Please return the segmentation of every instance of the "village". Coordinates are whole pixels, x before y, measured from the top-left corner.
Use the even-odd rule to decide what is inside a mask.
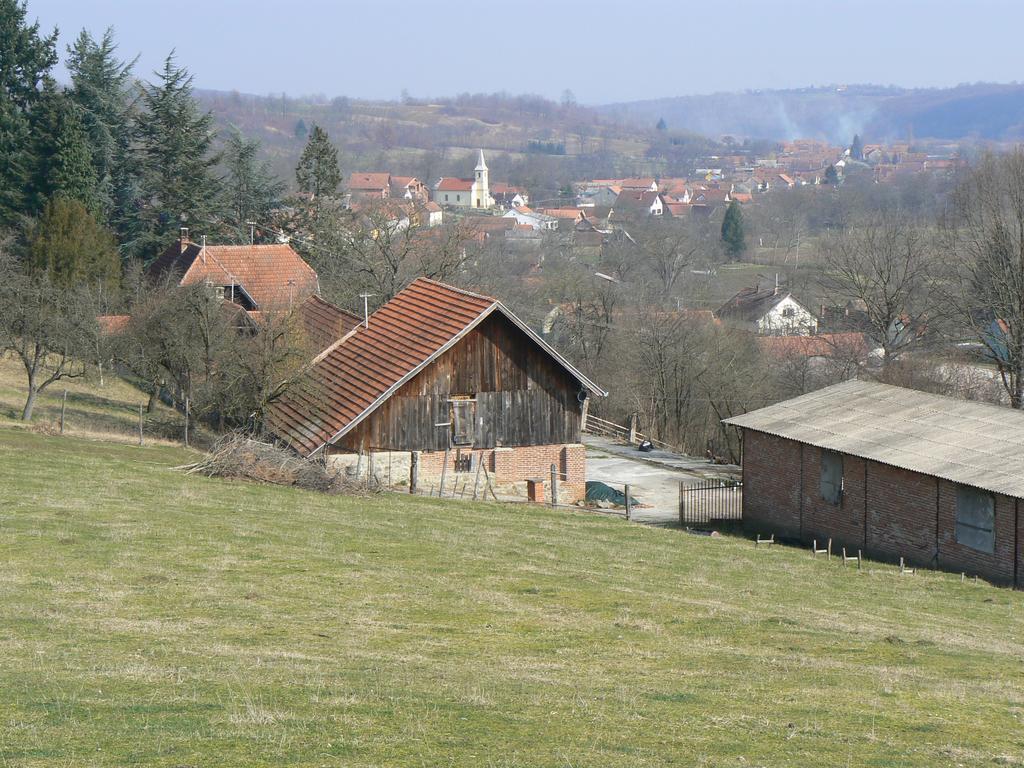
[[[0,0],[0,494],[0,762],[6,765],[624,766],[1024,765],[1024,517],[1024,160],[1017,83],[756,85],[788,60],[780,51],[701,74],[701,91],[666,97],[622,73],[591,74],[595,48],[582,33],[598,16],[627,40],[657,36],[607,8],[545,8],[528,35],[516,8],[389,9],[390,57],[346,31],[381,22],[381,9],[297,6],[274,20],[275,55],[250,55],[259,36],[248,17],[235,19],[237,41],[193,24],[187,41],[167,23],[158,60],[136,26],[92,28],[109,9],[87,0],[88,23],[61,0]],[[822,78],[868,39],[891,42],[901,10],[891,7],[885,24],[809,20]],[[528,37],[566,46],[561,65],[527,78]],[[780,34],[775,11],[752,22],[737,7],[731,34]],[[454,66],[457,44],[491,55],[491,68]],[[662,12],[679,29],[713,17],[696,7]],[[944,19],[915,50],[954,39]],[[197,20],[210,12],[186,0],[173,14]],[[401,97],[373,94],[392,69]],[[719,93],[714,83],[732,67],[745,79]],[[443,46],[417,63],[425,34]],[[144,31],[171,12],[155,4]]]

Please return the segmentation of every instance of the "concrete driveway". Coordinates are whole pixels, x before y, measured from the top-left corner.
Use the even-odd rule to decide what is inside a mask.
[[[739,476],[739,467],[713,465],[704,460],[660,451],[649,454],[639,452],[635,447],[618,444],[600,436],[584,435],[584,442],[587,447],[587,480],[604,482],[620,491],[627,482],[631,487],[631,495],[643,506],[634,508],[632,520],[657,525],[678,524],[679,482],[693,483],[710,477]]]

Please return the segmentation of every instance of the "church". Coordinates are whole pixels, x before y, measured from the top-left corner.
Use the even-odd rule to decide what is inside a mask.
[[[474,171],[474,179],[448,178],[443,177],[433,186],[433,201],[443,206],[450,207],[473,208],[486,210],[494,207],[494,201],[490,194],[488,170],[482,149],[480,150],[476,167]]]

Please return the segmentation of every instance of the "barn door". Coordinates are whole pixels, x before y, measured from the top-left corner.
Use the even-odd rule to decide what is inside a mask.
[[[450,403],[450,418],[452,426],[451,432],[453,446],[471,446],[475,443],[476,405],[476,400],[467,396],[452,396]]]

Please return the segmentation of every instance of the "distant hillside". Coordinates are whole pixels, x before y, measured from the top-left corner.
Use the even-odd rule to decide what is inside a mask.
[[[977,84],[941,89],[907,89],[866,85],[759,91],[678,97],[614,104],[599,108],[600,112],[614,119],[652,125],[663,118],[671,129],[688,130],[714,137],[726,135],[770,139],[815,138],[846,145],[857,132],[868,141],[904,139],[911,135],[918,138],[1009,140],[1024,139],[1024,85]]]

